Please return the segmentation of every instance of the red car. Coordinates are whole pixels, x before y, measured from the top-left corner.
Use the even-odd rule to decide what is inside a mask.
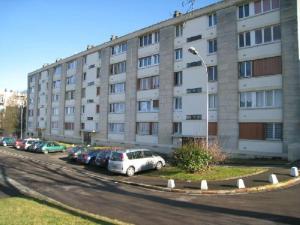
[[[14,147],[17,149],[22,150],[25,148],[25,140],[17,139],[19,140],[16,140]]]

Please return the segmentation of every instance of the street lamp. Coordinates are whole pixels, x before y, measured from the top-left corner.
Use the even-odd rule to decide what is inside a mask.
[[[205,68],[207,78],[206,76],[206,143],[208,147],[208,144],[208,113],[209,103],[208,86],[208,71],[206,63],[202,56],[201,56],[195,47],[192,46],[188,48],[188,52],[190,52],[190,53],[199,57],[201,61]]]

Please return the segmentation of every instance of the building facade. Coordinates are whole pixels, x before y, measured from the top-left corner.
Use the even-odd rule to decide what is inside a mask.
[[[210,138],[217,138],[226,152],[248,156],[263,156],[296,158],[300,156],[300,97],[298,19],[299,3],[295,0],[261,0],[251,1],[231,0],[214,4],[183,15],[175,13],[173,18],[118,38],[113,36],[110,41],[95,47],[91,46],[85,51],[43,67],[28,74],[28,106],[27,121],[28,135],[38,135],[47,138],[75,142],[90,142],[98,144],[116,144],[148,146],[166,152],[192,138],[204,138],[208,131]],[[197,49],[203,60],[187,51],[191,47]]]

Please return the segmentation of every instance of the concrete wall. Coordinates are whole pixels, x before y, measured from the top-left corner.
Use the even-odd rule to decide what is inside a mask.
[[[126,83],[125,90],[126,94],[125,111],[125,135],[124,139],[128,142],[135,142],[136,126],[136,114],[137,108],[136,110],[137,88],[137,60],[138,42],[138,38],[130,39],[127,43],[127,47],[126,74]]]
[[[173,64],[174,60],[174,26],[169,26],[160,30],[160,62],[159,71],[160,77],[159,100],[159,121],[158,142],[159,144],[168,145],[172,145],[172,132],[173,110],[173,82],[174,72],[173,68],[174,68]]]
[[[238,92],[238,77],[237,70],[238,72],[237,63],[237,40],[236,7],[232,6],[224,9],[217,12],[218,21],[217,28],[217,40],[218,48],[217,52],[218,60],[218,97],[219,101],[218,116],[218,137],[223,147],[227,151],[232,152],[238,150],[238,139],[239,135],[238,116],[239,101]]]
[[[299,79],[300,75],[299,70],[299,55],[298,36],[297,13],[297,0],[291,0],[289,1],[281,1],[281,19],[282,41],[282,49],[283,71],[283,119],[284,125],[283,131],[284,151],[288,153],[289,159],[293,160],[300,158],[300,148],[295,148],[289,149],[289,146],[300,143],[300,86]]]

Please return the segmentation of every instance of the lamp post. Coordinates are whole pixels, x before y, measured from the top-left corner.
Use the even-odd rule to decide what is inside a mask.
[[[194,55],[198,56],[202,62],[205,68],[207,78],[206,76],[206,142],[208,148],[208,118],[209,99],[208,90],[208,71],[206,63],[204,59],[203,58],[196,49],[196,48],[191,46],[191,47],[188,48],[188,52],[189,52]]]
[[[23,114],[24,100],[22,96],[21,103],[21,124],[20,122],[21,129],[21,133],[20,138],[23,139]]]

